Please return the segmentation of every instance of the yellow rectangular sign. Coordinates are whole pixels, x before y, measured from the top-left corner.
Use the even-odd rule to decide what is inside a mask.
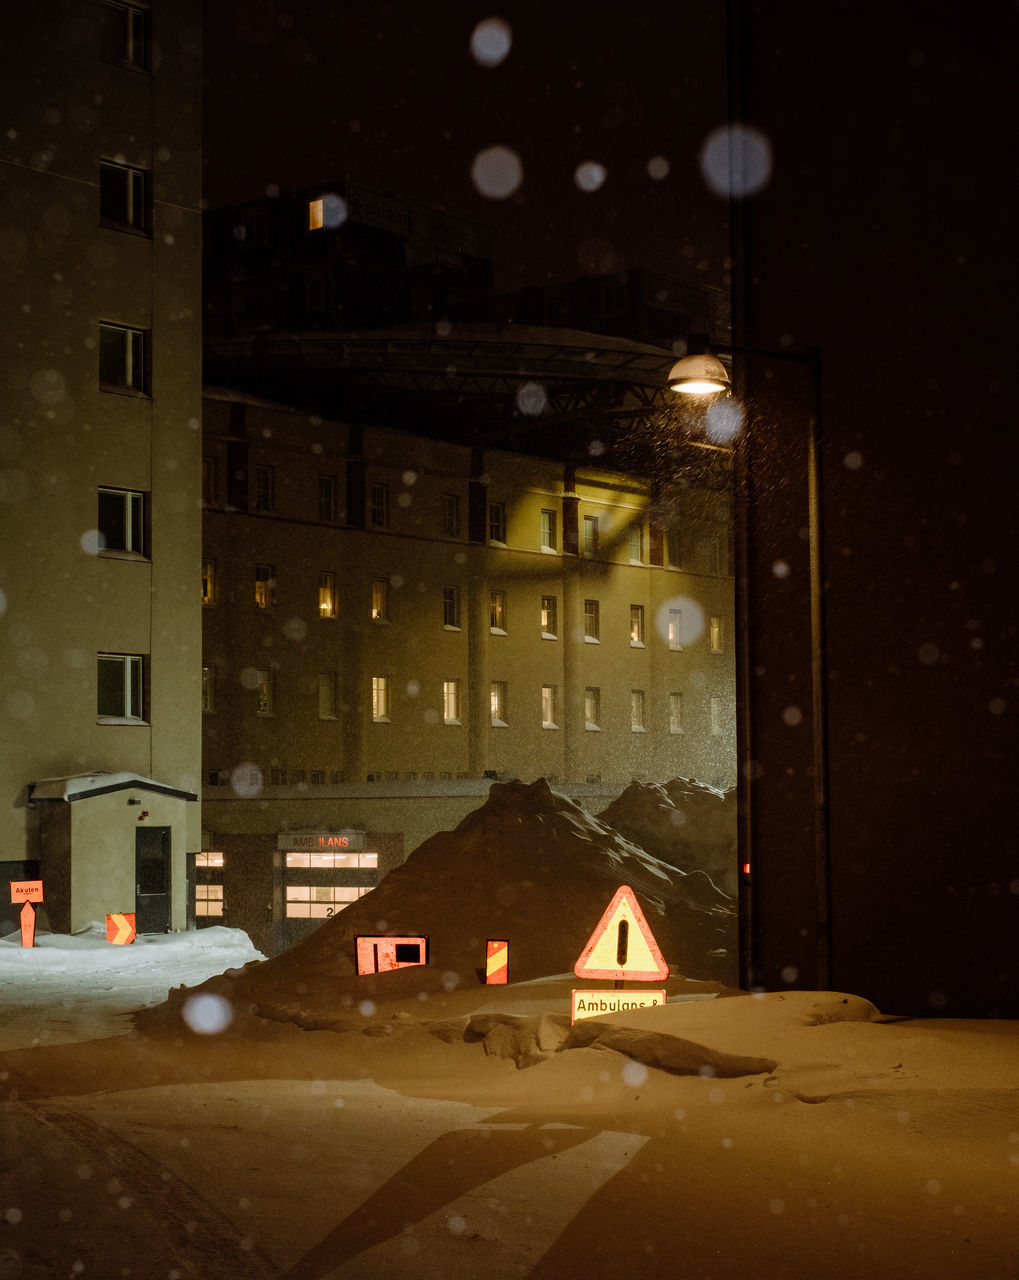
[[[642,1008],[666,1005],[666,989],[629,991],[608,989],[594,990],[581,990],[573,989],[572,994],[572,1023],[580,1019],[607,1015]]]

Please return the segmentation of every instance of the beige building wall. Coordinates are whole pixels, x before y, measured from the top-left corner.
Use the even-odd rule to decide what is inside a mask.
[[[211,582],[204,629],[209,702],[204,718],[204,824],[211,849],[222,836],[351,827],[402,841],[404,856],[436,830],[449,829],[484,801],[491,779],[547,777],[596,813],[637,777],[658,782],[684,774],[723,788],[735,784],[733,580],[729,554],[732,510],[726,494],[678,488],[665,502],[629,477],[493,451],[478,452],[390,430],[339,425],[237,393],[208,390],[204,417],[208,505],[205,514],[205,550]],[[336,477],[335,521],[318,509],[319,476]],[[270,607],[256,608],[255,566],[272,574]],[[334,616],[322,616],[318,594],[321,574],[332,575]],[[556,547],[542,547],[542,511],[555,513]],[[373,679],[387,681],[385,714],[373,715]],[[372,618],[372,582],[385,583],[384,617]],[[570,507],[577,511],[577,552],[564,551]],[[459,715],[448,718],[443,685],[457,681]],[[584,545],[584,515],[598,517],[598,547]],[[543,722],[542,686],[555,688],[555,719]],[[492,684],[505,693],[503,721],[492,723]],[[320,705],[320,677],[335,680],[335,706]],[[587,636],[585,601],[597,603],[598,634]],[[555,599],[556,621],[543,631],[542,596]],[[505,540],[493,539],[492,508],[505,512]],[[587,721],[587,689],[597,689],[597,724]],[[499,593],[503,626],[492,626],[493,591]],[[642,611],[642,631],[634,638],[632,606]],[[373,527],[373,511],[385,505],[384,527]],[[641,694],[641,723],[635,723],[634,693]],[[254,508],[271,491],[271,511]]]
[[[0,242],[5,266],[0,311],[4,357],[0,373],[0,719],[0,861],[38,855],[26,846],[26,787],[37,779],[97,770],[130,771],[194,793],[200,777],[200,364],[200,53],[198,0],[179,0],[152,10],[76,2],[55,10],[19,5],[5,15],[5,71],[1,89],[6,135],[0,173]],[[120,723],[98,722],[97,653],[140,655],[145,661],[143,712]],[[141,551],[102,549],[97,535],[100,486],[143,494],[147,532]],[[100,389],[101,324],[132,327],[143,333],[147,370],[141,388]],[[100,164],[104,161],[140,175],[131,208],[140,226],[100,217]],[[183,890],[183,855],[201,840],[197,803],[173,856]],[[144,37],[132,52],[119,40],[126,13]],[[175,904],[174,927],[184,927],[182,896]]]

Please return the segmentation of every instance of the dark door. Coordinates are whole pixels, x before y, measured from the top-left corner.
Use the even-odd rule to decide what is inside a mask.
[[[171,919],[170,878],[171,837],[170,827],[141,827],[136,830],[136,928],[138,934],[169,932]]]

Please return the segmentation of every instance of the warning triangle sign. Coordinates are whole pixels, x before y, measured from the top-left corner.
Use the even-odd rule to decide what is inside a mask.
[[[640,981],[652,981],[667,978],[669,970],[632,889],[624,885],[618,889],[573,968],[575,973],[580,978]]]

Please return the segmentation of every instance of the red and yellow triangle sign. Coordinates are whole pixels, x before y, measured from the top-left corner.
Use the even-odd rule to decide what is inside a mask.
[[[617,890],[574,967],[575,974],[580,978],[640,981],[654,981],[667,978],[669,970],[632,889],[625,885]]]

